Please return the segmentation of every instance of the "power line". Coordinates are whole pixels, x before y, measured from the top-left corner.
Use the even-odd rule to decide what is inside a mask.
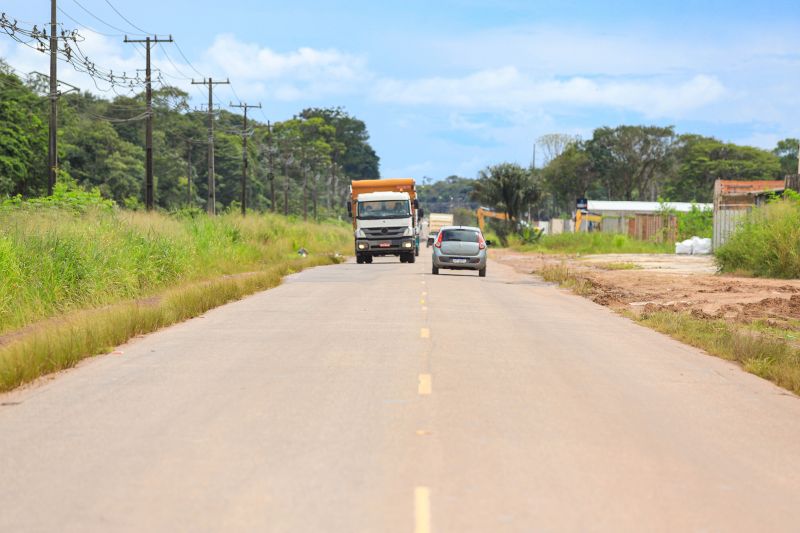
[[[188,59],[182,50],[177,41],[175,41],[174,44],[181,56],[186,62],[192,70],[200,76],[203,77],[204,75],[196,69]]]
[[[72,16],[61,8],[62,7],[57,7],[57,9],[61,14],[65,16],[71,20],[80,27],[98,35],[109,37],[119,37],[124,35],[122,33],[112,34],[100,32],[89,26],[79,21]]]
[[[126,17],[108,0],[104,0],[107,5],[118,15],[131,26],[135,29],[141,32],[146,35],[150,35],[154,32],[148,32],[137,26],[133,23]]]
[[[72,0],[76,5],[84,11],[90,16],[101,23],[111,28],[124,34],[127,31],[111,24],[97,16],[89,10],[76,0]]]

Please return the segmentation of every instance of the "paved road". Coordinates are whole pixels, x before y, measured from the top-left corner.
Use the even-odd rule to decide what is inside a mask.
[[[124,346],[124,354],[97,358],[48,382],[0,399],[0,531],[234,531],[329,532],[682,531],[796,531],[800,522],[800,400],[734,367],[627,321],[594,304],[492,263],[484,280],[473,274],[431,276],[427,256],[414,266],[392,262],[317,268],[292,277],[282,286]]]

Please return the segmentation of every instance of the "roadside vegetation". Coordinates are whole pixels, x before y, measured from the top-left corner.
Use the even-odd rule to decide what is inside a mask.
[[[739,363],[744,370],[769,380],[800,395],[800,345],[799,341],[800,321],[793,321],[788,330],[763,321],[749,323],[715,318],[691,312],[667,310],[651,310],[646,307],[639,313],[620,311],[624,316],[685,343],[701,349],[712,355]],[[592,280],[570,268],[566,263],[556,264],[547,264],[535,272],[546,281],[553,282],[579,295],[594,299],[602,294]]]
[[[800,194],[790,191],[784,198],[775,200],[760,208],[754,209],[749,215],[747,219],[725,244],[715,251],[716,260],[722,272],[738,272],[760,277],[781,278],[785,279],[800,278]]]
[[[170,215],[119,210],[97,193],[58,190],[62,198],[31,201],[7,200],[0,207],[0,390],[6,390],[48,372],[71,366],[82,357],[105,351],[128,338],[197,315],[212,307],[277,284],[283,274],[310,266],[337,262],[339,253],[349,253],[351,235],[344,223],[306,223],[275,215],[254,214],[245,218],[232,214],[210,217],[196,209]],[[297,255],[301,247],[310,255],[303,259]]]
[[[514,249],[525,252],[538,252],[542,253],[572,255],[634,253],[670,253],[674,252],[673,244],[637,240],[622,234],[614,234],[599,232],[587,233],[581,232],[579,233],[564,233],[556,235],[544,235],[536,242],[532,244],[524,244],[512,245]]]
[[[769,380],[800,395],[800,349],[786,338],[784,333],[771,332],[767,330],[757,331],[747,326],[724,321],[704,318],[697,318],[688,313],[661,311],[650,314],[644,313],[635,319],[642,324],[669,335],[678,340],[704,350],[710,354],[741,364],[744,370]]]

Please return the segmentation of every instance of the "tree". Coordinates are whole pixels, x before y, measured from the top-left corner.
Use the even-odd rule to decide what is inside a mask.
[[[635,200],[646,200],[655,201],[659,196],[659,188],[664,176],[672,168],[670,159],[675,137],[673,127],[642,126],[620,126],[615,128],[604,127],[595,130],[592,139],[585,144],[592,161],[592,166],[598,177],[605,187],[608,199]]]
[[[47,146],[46,128],[39,112],[43,111],[40,100],[34,92],[23,84],[20,79],[10,72],[6,64],[0,61],[0,195],[38,195],[46,191],[47,177],[47,166],[46,162]]]
[[[800,173],[800,170],[798,166],[798,150],[800,147],[800,140],[793,138],[788,138],[778,142],[777,147],[771,152],[780,158],[781,172],[784,175]]]
[[[489,167],[479,172],[479,177],[475,185],[475,196],[479,201],[505,213],[513,226],[517,225],[523,212],[527,209],[529,205],[536,202],[539,198],[541,193],[532,178],[532,174],[517,164],[509,163],[503,163]]]
[[[574,208],[576,199],[582,197],[592,197],[596,198],[602,196],[602,190],[599,185],[589,152],[585,148],[584,143],[574,143],[566,148],[564,152],[550,162],[541,172],[545,190],[551,194],[561,213],[571,213]]]
[[[731,143],[724,143],[716,139],[695,135],[684,135],[679,138],[675,154],[677,163],[677,175],[664,186],[665,197],[678,201],[710,202],[713,198],[713,187],[715,179],[740,180],[758,180],[779,179],[781,175],[781,163],[777,155],[754,147],[736,145]]]
[[[554,133],[543,135],[537,139],[537,146],[541,146],[543,152],[544,158],[543,164],[546,166],[552,161],[557,158],[569,147],[579,141],[579,137],[566,134]]]

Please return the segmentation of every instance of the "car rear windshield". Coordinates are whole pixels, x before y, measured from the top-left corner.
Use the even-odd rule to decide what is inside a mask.
[[[477,243],[479,242],[479,235],[476,231],[463,229],[449,229],[441,231],[443,232],[442,241],[444,242],[451,241]]]

